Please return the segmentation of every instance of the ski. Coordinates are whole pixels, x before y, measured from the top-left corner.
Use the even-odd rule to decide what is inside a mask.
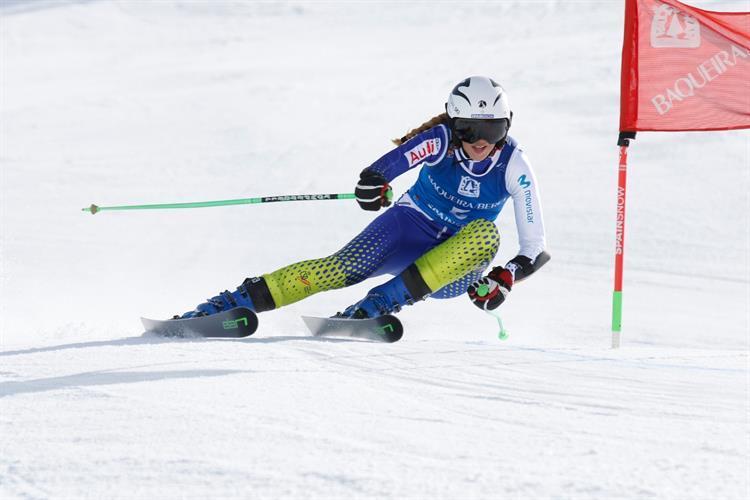
[[[244,307],[237,307],[232,309],[211,315],[185,319],[178,319],[158,320],[143,318],[141,320],[146,332],[167,337],[181,337],[185,338],[198,337],[225,338],[240,338],[252,335],[258,327],[258,318],[252,310]]]
[[[401,339],[403,334],[403,327],[399,319],[392,315],[384,315],[376,318],[358,319],[338,318],[334,317],[330,318],[313,317],[303,316],[302,318],[308,328],[314,336],[327,337],[345,337],[392,343]]]

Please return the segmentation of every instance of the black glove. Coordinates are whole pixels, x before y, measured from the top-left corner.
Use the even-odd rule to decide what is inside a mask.
[[[467,292],[473,304],[484,310],[494,310],[502,304],[511,290],[514,281],[513,274],[501,266],[493,268],[487,276],[482,278],[468,287]]]
[[[355,194],[356,200],[362,209],[370,211],[376,211],[383,207],[390,206],[393,195],[392,190],[384,176],[379,173],[367,170],[364,170],[360,175],[360,180],[355,189]]]
[[[551,258],[550,254],[543,250],[539,255],[536,256],[533,260],[524,255],[518,255],[509,261],[505,266],[513,275],[514,283],[521,281],[527,278],[548,262]]]

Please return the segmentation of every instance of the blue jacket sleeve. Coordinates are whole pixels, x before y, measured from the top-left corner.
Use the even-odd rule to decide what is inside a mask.
[[[436,164],[443,159],[447,151],[449,143],[449,133],[448,128],[441,124],[422,132],[396,148],[387,153],[364,170],[382,174],[389,182],[405,172],[418,166],[427,166]]]

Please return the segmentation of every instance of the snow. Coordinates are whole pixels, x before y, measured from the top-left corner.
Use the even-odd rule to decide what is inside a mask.
[[[680,498],[746,498],[750,493],[750,410],[748,358],[750,317],[750,143],[747,132],[639,134],[629,153],[623,345],[610,350],[610,317],[613,258],[622,3],[612,1],[456,3],[3,1],[0,14],[0,498]],[[334,252],[374,217],[343,200],[188,210],[83,214],[85,206],[208,200],[282,194],[350,192],[359,171],[390,148],[389,140],[440,112],[451,85],[470,74],[492,74],[508,89],[515,115],[512,133],[527,151],[540,181],[552,260],[538,275],[516,287],[501,311],[510,339],[497,340],[497,324],[462,298],[421,303],[400,313],[407,334],[391,345],[310,338],[299,316],[330,314],[358,299],[378,280],[322,295],[261,316],[260,331],[247,340],[163,340],[141,336],[139,316],[164,317],[188,310],[209,295],[289,263]],[[510,204],[498,221],[503,239],[498,263],[515,255],[517,244]],[[703,1],[694,5],[714,10],[738,9],[736,2]],[[411,173],[393,183],[400,194],[416,179]]]

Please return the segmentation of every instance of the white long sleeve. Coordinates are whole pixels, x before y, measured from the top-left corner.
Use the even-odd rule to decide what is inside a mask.
[[[526,155],[520,149],[516,149],[510,159],[505,175],[506,187],[513,200],[516,224],[519,238],[520,249],[519,254],[528,257],[533,261],[545,248],[546,242],[542,210],[536,178]]]

